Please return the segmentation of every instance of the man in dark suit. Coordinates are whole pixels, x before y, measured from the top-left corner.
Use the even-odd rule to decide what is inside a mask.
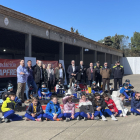
[[[96,75],[96,69],[93,68],[93,63],[90,63],[90,67],[88,68],[86,72],[88,79],[90,87],[91,87],[92,82],[95,81]]]
[[[80,83],[82,83],[83,80],[85,84],[86,82],[86,68],[83,64],[83,61],[80,61],[80,66],[78,68],[77,81]]]
[[[44,75],[43,71],[42,62],[40,61],[38,61],[36,67],[34,69],[34,79],[36,83],[37,87],[37,89],[36,93],[38,93],[38,89],[40,88],[42,83],[44,79]]]
[[[77,67],[75,65],[75,61],[73,59],[71,62],[71,66],[70,64],[67,70],[68,75],[69,74],[70,87],[70,89],[72,85],[72,81],[74,83],[76,79],[77,71]]]

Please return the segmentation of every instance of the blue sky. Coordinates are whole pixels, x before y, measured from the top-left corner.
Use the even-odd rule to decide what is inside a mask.
[[[73,26],[74,28],[80,30],[78,31],[86,37],[94,40],[97,41],[107,36],[114,36],[117,32],[117,34],[126,35],[130,37],[130,39],[135,31],[140,32],[140,0],[39,0],[5,0],[0,0],[0,5],[2,5],[13,9],[31,16],[46,22],[62,28],[68,30]]]

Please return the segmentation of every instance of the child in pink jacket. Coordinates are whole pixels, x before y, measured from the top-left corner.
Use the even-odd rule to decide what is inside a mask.
[[[75,103],[72,102],[73,95],[68,95],[62,99],[64,106],[63,110],[64,118],[66,118],[66,122],[67,122],[73,119],[77,118],[79,121],[79,112],[76,112],[75,114]]]

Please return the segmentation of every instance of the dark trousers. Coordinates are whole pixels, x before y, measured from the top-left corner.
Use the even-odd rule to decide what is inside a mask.
[[[101,84],[102,78],[101,75],[99,78],[97,75],[96,79],[96,83],[97,85],[99,81],[99,85],[101,88]]]
[[[53,81],[54,80],[49,80],[48,82],[48,86],[50,93],[53,86],[54,86]]]
[[[104,78],[102,79],[103,83],[103,93],[105,90],[106,82],[107,84],[107,88],[109,93],[110,91],[109,85],[110,81],[110,78]]]
[[[81,80],[78,80],[79,83],[84,84],[86,83],[86,77],[83,75],[81,75]]]
[[[114,78],[114,90],[115,90],[119,89],[117,87],[117,83],[119,83],[119,88],[122,84],[122,78]]]
[[[38,83],[36,83],[37,89],[36,88],[36,93],[38,93],[38,89],[41,88],[41,85],[43,81],[42,80]]]

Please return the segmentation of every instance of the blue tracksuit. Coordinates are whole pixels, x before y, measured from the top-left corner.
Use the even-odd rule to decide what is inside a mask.
[[[134,97],[131,101],[131,111],[132,113],[136,113],[140,115],[140,111],[139,113],[136,109],[140,109],[140,100],[138,100]]]
[[[37,112],[35,117],[31,117],[33,116],[31,115],[33,112],[33,103],[30,104],[26,111],[25,117],[26,117],[31,120],[35,121],[36,118],[42,118],[43,116],[43,110],[41,104],[38,102],[36,109]]]
[[[43,89],[39,89],[38,92],[38,96],[41,97],[43,96],[43,98],[51,97],[52,95],[53,94],[46,88],[41,88]],[[44,89],[45,91],[47,89],[47,92],[44,93],[47,95],[44,95],[41,93]]]
[[[131,94],[130,92],[130,96],[124,91],[127,90],[129,91],[131,89],[125,89],[123,86],[122,89],[121,88],[120,93],[123,93],[125,95],[126,99],[130,99],[128,98],[136,96],[134,95],[136,94],[132,92]]]
[[[46,111],[44,115],[42,116],[45,118],[47,118],[53,121],[53,118],[54,114],[57,114],[57,118],[62,118],[63,116],[63,114],[61,114],[61,110],[60,105],[59,103],[55,104],[51,101],[47,104],[46,109]]]

